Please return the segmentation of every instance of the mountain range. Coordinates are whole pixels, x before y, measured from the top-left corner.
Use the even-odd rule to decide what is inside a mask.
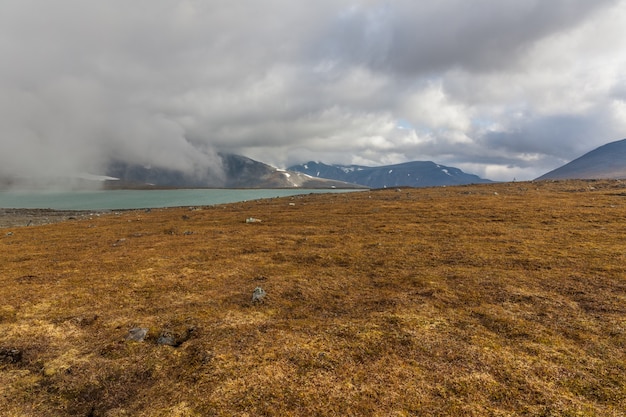
[[[378,167],[370,167],[358,165],[329,165],[319,162],[312,162],[283,169],[277,168],[241,155],[220,153],[220,169],[206,169],[200,172],[189,173],[179,170],[118,161],[110,162],[103,175],[82,174],[76,177],[57,177],[40,180],[36,179],[16,177],[0,177],[0,189],[11,188],[42,188],[67,186],[73,189],[90,188],[101,183],[108,189],[183,188],[284,188],[325,189],[336,188],[343,189],[399,187],[403,186],[420,187],[492,182],[474,175],[465,173],[457,168],[440,165],[433,162],[417,161]]]
[[[318,178],[326,178],[353,183],[373,188],[397,187],[402,186],[420,187],[469,184],[474,183],[487,183],[491,181],[472,174],[468,174],[457,168],[440,165],[430,161],[416,161],[398,164],[375,167],[356,165],[329,165],[319,162],[312,161],[304,164],[291,166],[287,170],[299,172]]]
[[[106,185],[110,188],[126,188],[150,186],[163,187],[202,188],[294,188],[294,187],[315,189],[320,188],[366,188],[358,185],[332,179],[310,177],[303,173],[276,168],[267,164],[251,159],[241,155],[220,153],[222,168],[219,174],[208,171],[201,173],[189,174],[176,170],[144,166],[119,162],[111,163],[107,171],[107,176],[116,178],[116,181],[107,181]]]
[[[488,183],[493,181],[463,171],[458,168],[441,165],[431,161],[415,161],[392,165],[374,167],[359,165],[342,165],[311,161],[304,164],[290,166],[286,169],[280,169],[241,155],[229,154],[219,154],[222,164],[222,172],[218,175],[207,173],[190,175],[178,171],[159,168],[152,168],[118,162],[110,165],[106,175],[120,179],[116,181],[107,181],[108,186],[127,187],[134,184],[140,186],[187,187],[254,188],[357,188],[361,187],[372,188],[399,187],[403,186],[420,187]],[[626,138],[599,147],[568,163],[537,178],[537,180],[562,179],[617,179],[626,178]]]
[[[129,188],[134,184],[138,186],[149,184],[153,186],[169,187],[269,188],[378,188],[408,186],[419,187],[492,182],[474,175],[465,173],[457,168],[440,165],[429,161],[417,161],[378,167],[372,167],[357,165],[329,165],[319,162],[311,162],[282,169],[239,155],[229,154],[219,154],[222,161],[222,175],[207,173],[191,175],[178,171],[160,168],[155,168],[117,162],[110,165],[106,175],[120,180],[107,182],[109,187]]]
[[[537,180],[562,179],[626,179],[626,139],[622,139],[599,147],[568,163],[537,178]]]
[[[429,161],[416,161],[376,167],[357,165],[337,165],[314,162],[291,166],[287,169],[280,169],[241,155],[220,153],[221,165],[220,169],[189,174],[178,170],[134,164],[118,161],[109,164],[104,176],[81,176],[77,178],[61,178],[51,179],[51,183],[64,183],[87,187],[96,182],[103,182],[106,188],[142,188],[151,187],[194,188],[376,188],[409,186],[418,187],[488,183],[493,181],[463,171],[457,168],[442,165]],[[572,161],[537,178],[537,180],[578,179],[626,179],[626,138],[599,147]],[[0,188],[29,186],[31,179],[9,178],[0,178]],[[47,186],[44,181],[40,186]]]

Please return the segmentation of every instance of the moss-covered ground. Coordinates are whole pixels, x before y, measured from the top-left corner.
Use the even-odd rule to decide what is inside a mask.
[[[42,226],[0,229],[0,413],[4,416],[510,416],[624,416],[626,408],[626,183],[615,181],[566,181],[562,182],[528,182],[417,189],[406,188],[338,194],[316,194],[207,207],[126,211]],[[149,329],[143,342],[125,340],[132,328]],[[268,293],[262,303],[251,302],[254,288],[261,287]],[[156,343],[163,333],[175,337],[177,347]],[[245,223],[250,216],[262,222]]]

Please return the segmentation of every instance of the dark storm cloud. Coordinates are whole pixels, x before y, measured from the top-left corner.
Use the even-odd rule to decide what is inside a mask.
[[[468,168],[481,175],[535,177],[588,148],[626,136],[625,81],[621,73],[626,57],[626,7],[623,0],[481,1],[444,0],[412,1],[322,1],[307,3],[282,0],[237,2],[182,0],[154,0],[93,2],[80,0],[5,0],[0,7],[0,174],[43,176],[102,172],[111,159],[195,171],[211,169],[219,173],[216,151],[237,152],[279,166],[315,158],[329,162],[381,164],[428,159]]]
[[[606,134],[600,122],[596,118],[579,117],[568,115],[558,115],[549,117],[533,117],[527,122],[520,123],[518,127],[506,132],[491,132],[485,135],[483,144],[488,148],[520,153],[524,152],[568,159],[572,159],[589,150],[586,145],[590,137]]]
[[[382,70],[392,70],[409,75],[418,73],[441,71],[459,67],[474,71],[494,71],[523,65],[524,54],[530,46],[547,36],[575,25],[595,11],[600,10],[615,2],[611,0],[591,2],[584,0],[527,1],[509,0],[500,1],[480,0],[470,2],[461,0],[399,1],[391,3],[380,3],[372,7],[356,7],[344,13],[336,20],[328,48],[339,61],[362,62]]]

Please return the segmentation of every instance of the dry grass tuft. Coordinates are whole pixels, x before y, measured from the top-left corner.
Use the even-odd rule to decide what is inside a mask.
[[[225,416],[492,415],[625,416],[626,404],[626,185],[618,181],[569,181],[501,184],[438,188],[389,190],[273,199],[209,207],[125,212],[43,226],[3,229],[0,235],[0,408],[6,416]],[[148,329],[142,342],[125,340],[130,328]],[[268,292],[262,302],[251,302],[256,286]],[[263,222],[245,223],[250,216]],[[161,343],[168,336],[174,346]]]

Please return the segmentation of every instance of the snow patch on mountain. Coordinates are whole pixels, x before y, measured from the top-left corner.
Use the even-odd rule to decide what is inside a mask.
[[[458,168],[448,167],[428,161],[417,161],[378,167],[371,167],[355,165],[329,165],[311,161],[304,164],[289,167],[289,171],[297,171],[323,178],[338,180],[362,185],[373,188],[379,188],[403,186],[427,186],[454,185],[492,182],[489,180],[483,179],[475,175],[465,173]]]

